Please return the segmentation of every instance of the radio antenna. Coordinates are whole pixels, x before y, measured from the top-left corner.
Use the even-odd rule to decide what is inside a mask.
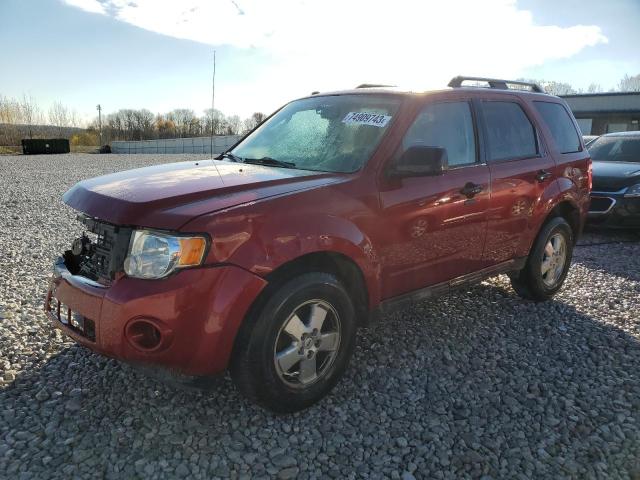
[[[213,147],[214,126],[215,110],[215,84],[216,62],[216,52],[214,49],[213,56],[213,62],[212,85],[211,115],[210,138],[210,143],[211,157],[217,172],[223,184],[224,184],[224,180],[222,175],[220,173],[217,165],[215,162]]]
[[[210,127],[211,133],[210,143],[211,153],[213,157],[213,144],[214,128],[215,106],[215,84],[216,62],[216,52],[214,49],[213,56],[213,64],[212,85],[212,89],[211,112],[211,123]]]

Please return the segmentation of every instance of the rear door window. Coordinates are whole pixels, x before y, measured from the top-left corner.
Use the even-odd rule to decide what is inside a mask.
[[[482,106],[482,111],[486,132],[488,148],[488,157],[489,161],[508,160],[533,157],[539,155],[537,136],[534,128],[521,106],[515,102],[497,101],[483,101]]]
[[[555,143],[560,153],[565,154],[579,152],[581,148],[580,143],[579,135],[567,111],[561,104],[541,101],[533,101],[534,105],[544,120],[550,130]]]

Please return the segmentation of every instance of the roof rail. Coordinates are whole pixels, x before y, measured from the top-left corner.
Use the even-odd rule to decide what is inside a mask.
[[[471,81],[486,82],[490,88],[497,89],[510,90],[509,85],[519,85],[529,87],[532,92],[545,93],[545,91],[536,83],[511,80],[497,79],[479,77],[459,76],[455,76],[448,84],[448,86],[454,88],[458,88],[462,87],[462,82],[467,81]]]
[[[356,89],[367,88],[377,88],[392,87],[396,87],[396,85],[375,84],[374,84],[364,83],[357,86]]]

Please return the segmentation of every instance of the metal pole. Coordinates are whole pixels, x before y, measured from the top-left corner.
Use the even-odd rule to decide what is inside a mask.
[[[211,129],[210,146],[211,154],[213,157],[213,144],[214,126],[215,104],[215,84],[216,62],[216,52],[214,49],[213,56],[213,63],[212,86],[212,92],[211,115]]]
[[[98,103],[97,108],[99,115],[99,141],[101,147],[103,143],[102,140],[102,134],[101,115],[101,105],[99,104]]]

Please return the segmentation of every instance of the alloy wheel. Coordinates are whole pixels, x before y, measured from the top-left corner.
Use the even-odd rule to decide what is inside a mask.
[[[314,383],[328,372],[336,357],[339,349],[341,338],[341,328],[339,315],[327,301],[317,299],[305,302],[294,309],[292,313],[284,323],[277,336],[274,351],[274,359],[276,371],[283,382],[292,388],[305,388]]]
[[[566,263],[567,251],[565,237],[560,233],[554,233],[548,240],[544,250],[541,265],[541,273],[543,281],[547,287],[555,287],[558,281],[561,277]]]

